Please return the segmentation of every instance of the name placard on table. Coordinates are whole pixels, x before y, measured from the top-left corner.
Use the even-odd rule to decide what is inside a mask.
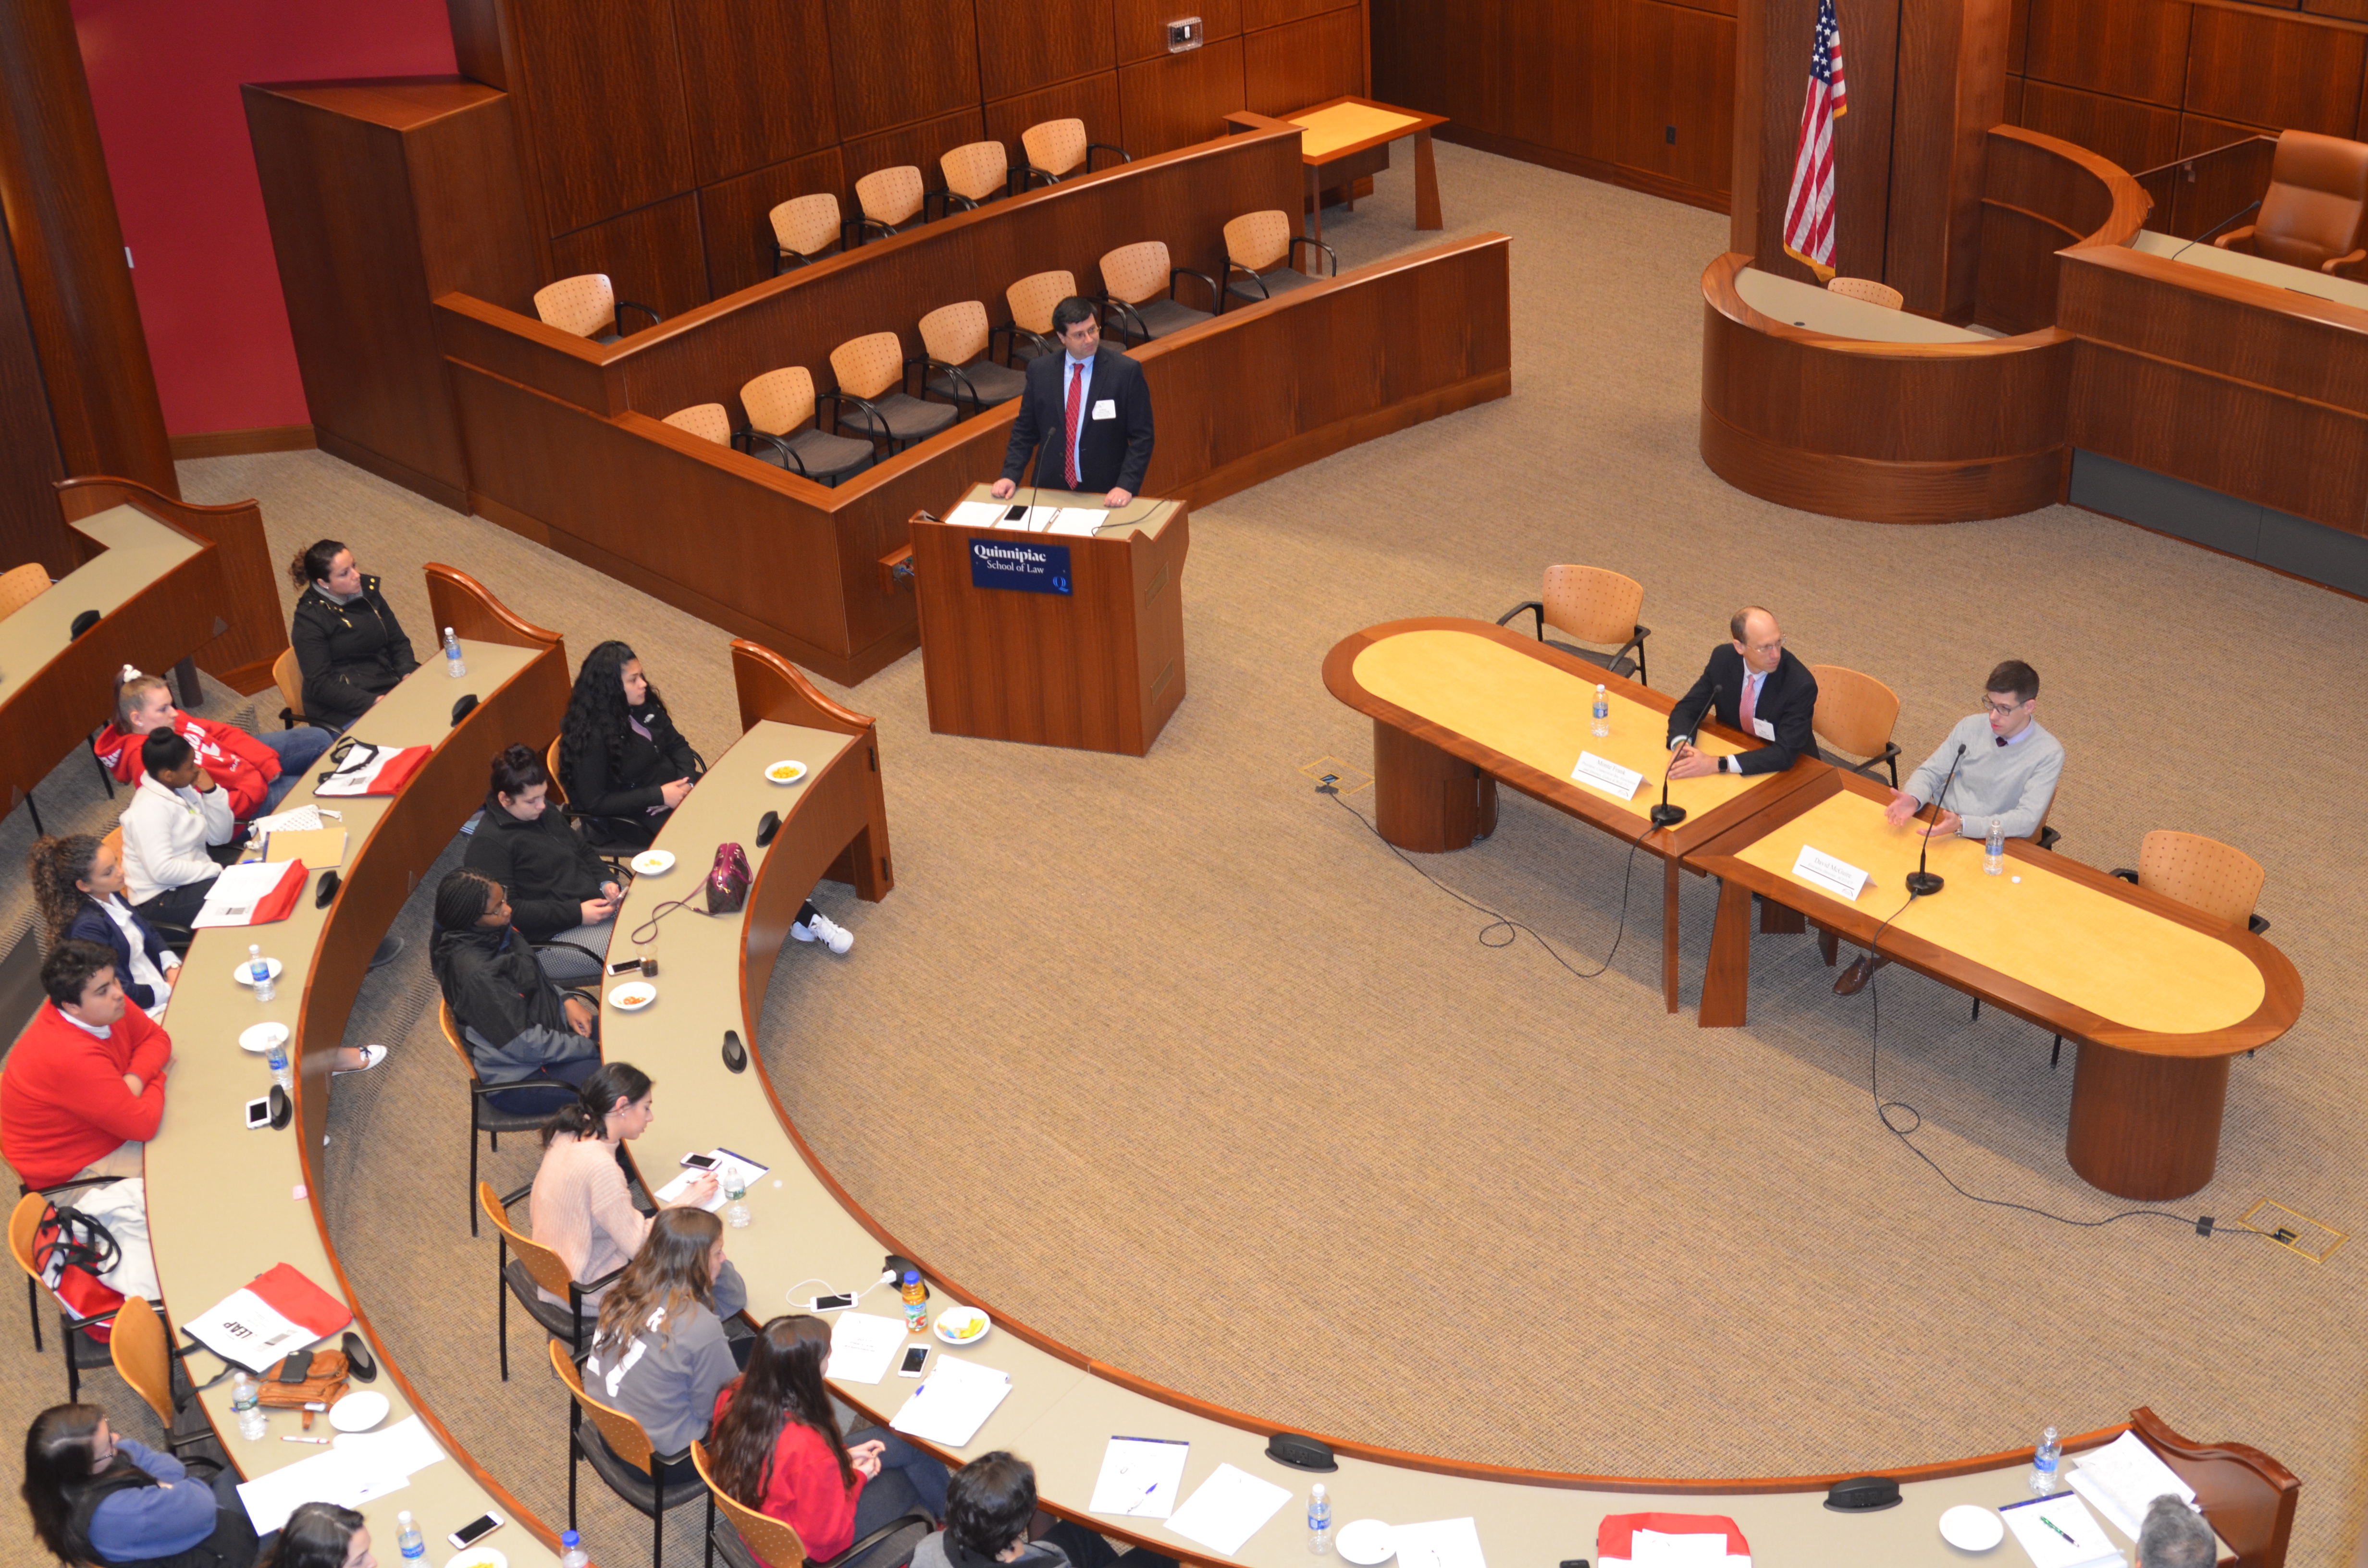
[[[1793,869],[1793,874],[1846,900],[1855,901],[1869,881],[1869,873],[1804,844]]]
[[[1602,790],[1624,801],[1632,800],[1644,781],[1643,774],[1582,750],[1571,776],[1574,780]]]

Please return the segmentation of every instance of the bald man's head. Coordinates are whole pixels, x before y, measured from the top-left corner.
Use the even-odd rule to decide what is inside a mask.
[[[1781,631],[1771,613],[1760,606],[1748,606],[1736,611],[1731,619],[1730,629],[1735,647],[1749,669],[1763,675],[1772,673],[1781,662],[1783,644]]]

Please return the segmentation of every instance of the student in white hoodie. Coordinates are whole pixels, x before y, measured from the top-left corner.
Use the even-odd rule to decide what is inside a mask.
[[[126,895],[135,910],[149,920],[185,926],[194,917],[229,854],[212,855],[209,850],[233,846],[236,828],[229,796],[197,762],[192,746],[177,733],[168,729],[152,732],[142,743],[143,776],[121,818]]]

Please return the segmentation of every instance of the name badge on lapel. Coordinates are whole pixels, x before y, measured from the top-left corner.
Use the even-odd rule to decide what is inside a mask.
[[[1095,400],[1092,406],[1091,418],[1095,420],[1116,419],[1115,401],[1111,399]]]
[[[1762,740],[1772,742],[1777,737],[1772,722],[1754,717],[1752,724],[1753,732]]]

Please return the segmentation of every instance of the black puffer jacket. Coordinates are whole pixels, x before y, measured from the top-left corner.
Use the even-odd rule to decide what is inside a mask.
[[[342,730],[419,665],[411,643],[384,598],[378,576],[364,574],[360,596],[350,604],[340,604],[314,585],[305,588],[292,614],[290,640],[302,676],[302,699],[307,719]]]
[[[585,826],[593,842],[606,846],[645,847],[655,837],[667,813],[650,814],[650,809],[663,805],[662,785],[677,779],[697,777],[698,756],[664,710],[647,706],[631,713],[650,733],[647,740],[628,725],[623,733],[620,764],[612,767],[607,735],[590,737],[574,764],[574,776],[563,779],[571,807],[586,815]]]
[[[545,977],[529,945],[510,926],[495,930],[476,926],[436,931],[431,947],[431,965],[444,999],[465,1031],[479,1074],[489,1084],[518,1082],[542,1068],[598,1054],[597,1041],[575,1034],[567,1019],[559,989]]]
[[[548,807],[535,821],[523,821],[495,802],[488,804],[466,852],[465,864],[502,883],[512,908],[512,925],[532,941],[542,942],[582,923],[582,902],[600,896],[603,882],[620,880],[575,832],[559,811]]]

